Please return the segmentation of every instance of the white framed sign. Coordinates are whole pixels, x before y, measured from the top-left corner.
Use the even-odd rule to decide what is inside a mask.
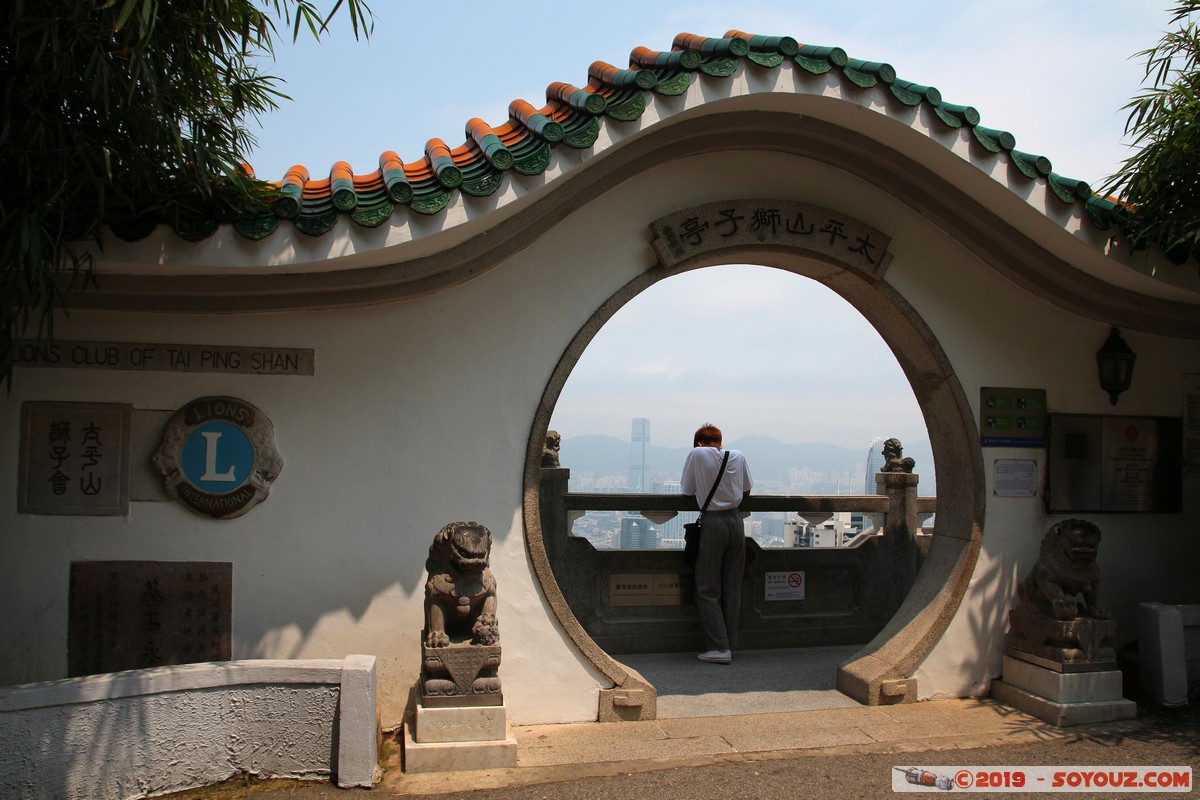
[[[764,600],[771,601],[804,600],[806,583],[804,571],[784,571],[780,572],[765,572],[765,579]]]

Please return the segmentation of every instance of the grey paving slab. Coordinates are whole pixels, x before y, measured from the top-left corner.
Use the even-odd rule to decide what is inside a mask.
[[[725,738],[716,734],[700,737],[648,739],[627,738],[615,734],[605,739],[572,746],[560,744],[550,747],[518,750],[518,767],[529,767],[592,763],[629,762],[737,752],[736,748]]]
[[[837,667],[861,648],[849,646],[734,652],[732,664],[722,665],[699,662],[693,653],[635,654],[618,656],[619,660],[636,670],[658,690],[658,715],[660,719],[781,712],[859,706],[856,702],[836,690]]]
[[[873,739],[858,728],[821,728],[805,726],[797,726],[787,731],[772,731],[751,729],[738,732],[725,732],[724,737],[738,753],[742,753],[816,749],[849,745],[863,745],[873,743]]]
[[[695,717],[659,720],[659,724],[666,735],[678,737],[700,732],[720,731],[724,736],[739,736],[762,733],[768,735],[785,736],[796,730],[841,728],[850,729],[871,724],[887,724],[893,721],[879,709],[859,706],[855,708],[716,717],[712,718]]]
[[[600,723],[594,722],[511,726],[511,732],[522,749],[528,748],[532,749],[557,746],[586,746],[618,737],[630,740],[653,740],[668,738],[658,721]]]
[[[943,702],[918,704],[925,713],[905,711],[904,718],[893,722],[868,723],[859,727],[862,731],[878,742],[889,742],[905,740],[924,740],[963,735],[1016,735],[1047,728],[1046,724],[1029,715],[992,703],[976,706],[973,701]]]

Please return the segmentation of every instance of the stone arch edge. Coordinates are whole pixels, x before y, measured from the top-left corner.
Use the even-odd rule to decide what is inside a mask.
[[[540,514],[541,498],[539,473],[544,442],[552,413],[567,379],[588,345],[607,321],[631,299],[667,275],[663,268],[657,267],[646,271],[625,285],[599,307],[572,339],[556,364],[535,413],[527,446],[523,476],[523,512],[526,549],[538,583],[552,614],[581,655],[599,672],[614,684],[612,688],[599,690],[598,719],[604,721],[650,720],[657,717],[657,693],[653,685],[637,672],[613,658],[591,638],[571,610],[555,578],[545,546]]]
[[[852,304],[877,330],[893,352],[911,384],[929,429],[939,487],[948,487],[945,497],[939,489],[938,521],[923,568],[899,610],[878,635],[838,669],[837,688],[865,706],[917,700],[915,672],[946,631],[964,597],[980,551],[986,498],[984,469],[972,409],[948,359],[932,331],[912,306],[886,282],[795,248],[741,246],[732,250],[712,249],[667,268],[657,264],[629,282],[598,307],[564,350],[548,381],[532,423],[525,459],[523,503],[526,547],[534,572],[552,613],[581,655],[615,686],[600,693],[599,719],[652,719],[656,716],[654,688],[640,674],[611,657],[590,637],[569,608],[551,569],[541,530],[539,474],[542,449],[552,413],[566,381],[588,345],[607,321],[629,300],[664,278],[707,266],[748,261],[818,280]],[[637,716],[628,714],[632,694],[645,702]]]

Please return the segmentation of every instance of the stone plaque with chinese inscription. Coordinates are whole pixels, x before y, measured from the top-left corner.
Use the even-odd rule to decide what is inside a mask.
[[[65,402],[25,402],[22,407],[22,434],[18,488],[18,513],[56,515],[127,515],[129,504],[131,405]]]
[[[231,659],[232,563],[211,562],[92,561],[71,564],[68,633],[68,667],[70,677],[149,667],[211,661],[223,661]]]
[[[672,573],[668,574],[649,573],[645,574],[610,574],[609,587],[609,606],[678,606],[687,603],[694,592],[694,585],[689,576]]]
[[[762,247],[795,249],[826,261],[832,261],[878,278],[882,277],[891,259],[889,236],[859,220],[837,211],[806,203],[776,199],[737,199],[693,207],[659,219],[651,224],[652,245],[662,265],[669,268],[700,255],[724,252],[728,250]]]

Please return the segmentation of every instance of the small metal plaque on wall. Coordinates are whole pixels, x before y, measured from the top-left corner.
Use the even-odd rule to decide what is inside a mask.
[[[273,423],[260,409],[238,398],[217,396],[198,398],[177,411],[167,423],[159,448],[153,458],[153,464],[163,477],[166,491],[195,513],[219,519],[229,519],[241,516],[266,498],[272,483],[283,468],[283,459],[275,447]]]

